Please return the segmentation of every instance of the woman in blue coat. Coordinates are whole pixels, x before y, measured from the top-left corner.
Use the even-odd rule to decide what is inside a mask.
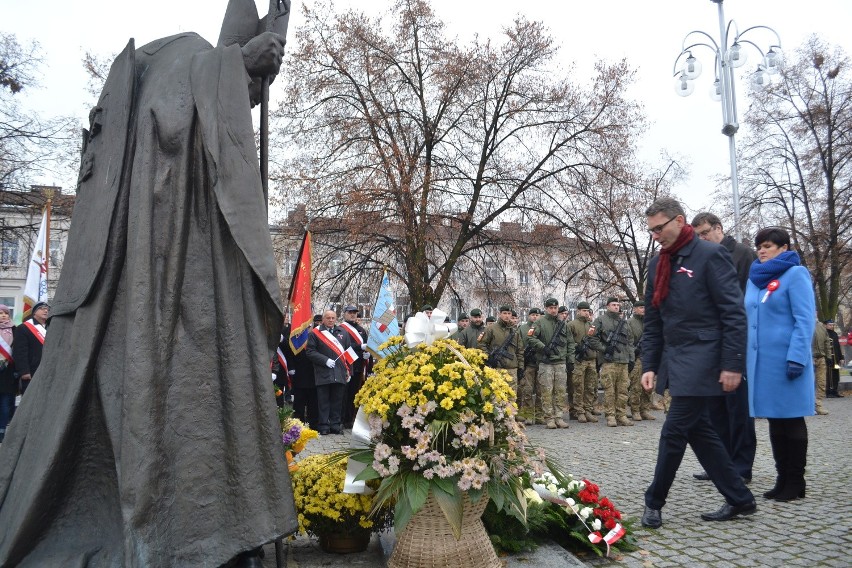
[[[815,304],[812,283],[808,270],[801,266],[798,254],[789,250],[790,238],[786,230],[773,227],[760,230],[754,239],[758,257],[751,267],[745,298],[748,321],[747,375],[749,382],[749,402],[752,416],[768,418],[769,433],[777,474],[776,486],[763,496],[780,502],[805,497],[804,475],[808,441],[804,416],[814,415],[814,375],[811,346],[815,323]]]

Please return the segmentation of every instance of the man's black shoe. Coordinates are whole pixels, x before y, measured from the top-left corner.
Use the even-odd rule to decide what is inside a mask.
[[[707,471],[701,471],[701,472],[693,474],[693,477],[698,480],[706,481],[710,480],[710,476],[705,472]]]
[[[757,511],[757,507],[755,501],[753,500],[746,504],[738,506],[733,506],[726,503],[718,511],[711,513],[707,513],[701,514],[701,518],[706,521],[727,521],[741,515],[750,515]]]
[[[642,526],[655,529],[660,527],[662,524],[661,511],[658,509],[653,509],[647,506],[646,505],[641,521]]]

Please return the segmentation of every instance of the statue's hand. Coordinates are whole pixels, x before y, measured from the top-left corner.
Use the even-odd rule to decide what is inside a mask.
[[[265,32],[251,39],[242,49],[245,68],[250,76],[256,77],[274,76],[278,73],[284,53],[285,39],[281,36],[272,32]]]

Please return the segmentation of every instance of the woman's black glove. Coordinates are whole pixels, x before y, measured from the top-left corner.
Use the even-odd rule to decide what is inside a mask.
[[[795,379],[802,375],[804,368],[804,366],[796,362],[791,361],[787,361],[787,378],[791,380]]]

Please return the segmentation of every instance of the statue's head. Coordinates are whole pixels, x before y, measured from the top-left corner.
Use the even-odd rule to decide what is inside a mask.
[[[218,46],[227,46],[236,43],[243,46],[258,34],[260,27],[260,21],[254,0],[229,0],[223,21],[218,42]]]

